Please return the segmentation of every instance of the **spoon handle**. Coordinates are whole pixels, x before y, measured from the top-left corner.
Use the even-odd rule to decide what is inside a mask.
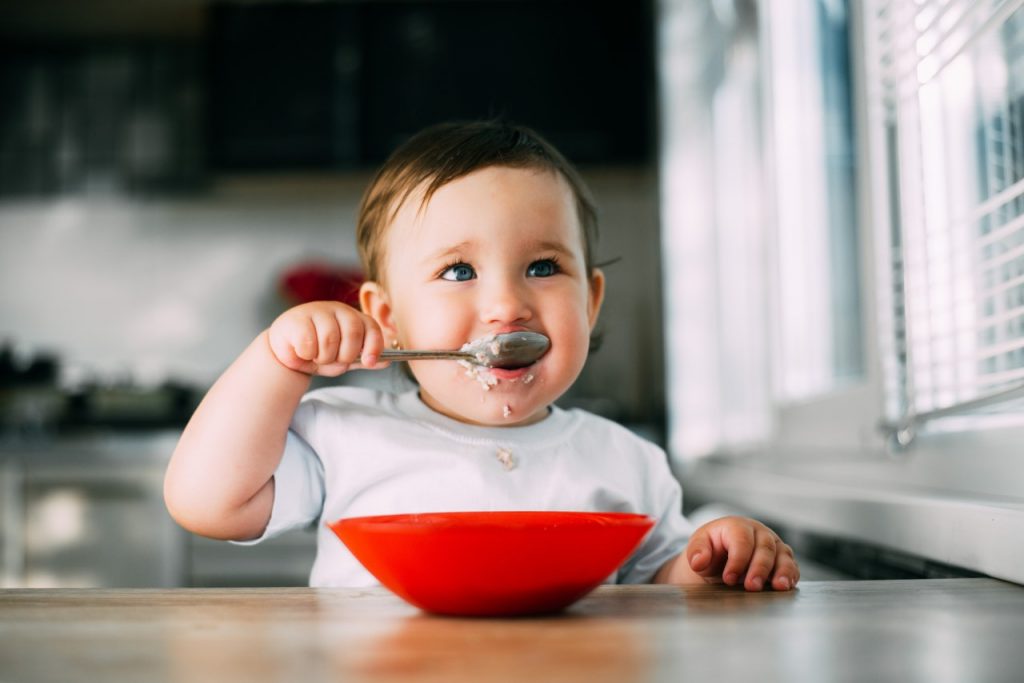
[[[432,360],[464,360],[475,361],[474,356],[470,353],[459,351],[431,350],[393,350],[389,349],[381,352],[379,359],[389,361]]]

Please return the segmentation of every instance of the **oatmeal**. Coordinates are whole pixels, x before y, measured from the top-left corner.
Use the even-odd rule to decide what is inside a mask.
[[[460,347],[460,351],[469,352],[476,348],[480,348],[482,345],[487,344],[489,349],[493,355],[497,355],[500,350],[500,344],[497,340],[495,334],[490,334],[467,342]],[[477,351],[474,356],[479,364],[486,365],[488,360],[487,354],[483,351]]]
[[[484,391],[489,391],[491,387],[497,385],[499,380],[488,369],[464,360],[460,360],[456,362],[465,369],[466,376],[476,380]]]
[[[466,370],[466,376],[476,380],[484,391],[488,391],[498,383],[498,378],[492,374],[487,366],[488,356],[484,351],[479,351],[474,354],[476,363],[465,360],[456,361]],[[466,342],[459,350],[469,352],[476,348],[489,343],[489,348],[495,355],[500,349],[500,344],[496,339],[496,335],[491,334]]]

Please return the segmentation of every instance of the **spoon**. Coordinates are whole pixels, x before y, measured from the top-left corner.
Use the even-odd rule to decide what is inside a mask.
[[[513,368],[524,367],[533,363],[545,353],[550,345],[549,339],[543,334],[526,331],[519,331],[485,336],[467,343],[460,350],[383,350],[378,358],[388,361],[433,360],[464,360],[477,365],[496,368]]]

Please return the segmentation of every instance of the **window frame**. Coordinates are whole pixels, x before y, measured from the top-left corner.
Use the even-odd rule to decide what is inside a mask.
[[[855,148],[858,160],[868,159],[870,163],[858,163],[855,183],[857,218],[861,320],[862,376],[806,399],[774,402],[772,408],[776,430],[768,448],[823,448],[847,450],[881,447],[879,427],[886,419],[883,362],[884,354],[879,347],[880,316],[884,309],[879,306],[880,282],[891,270],[888,265],[891,254],[877,234],[892,225],[882,208],[888,203],[889,194],[884,174],[878,173],[873,160],[884,159],[884,140],[878,140],[871,121],[875,113],[863,105],[872,98],[863,96],[870,90],[860,1],[851,0],[849,5],[850,19],[851,78]],[[774,143],[769,125],[766,132],[767,147],[766,164],[771,175],[774,162]],[[771,79],[765,79],[764,92],[769,118],[775,112]],[[766,61],[771,60],[772,47],[770,28],[761,48]],[[776,216],[771,216],[772,230],[777,226]],[[777,298],[772,305],[780,305]]]

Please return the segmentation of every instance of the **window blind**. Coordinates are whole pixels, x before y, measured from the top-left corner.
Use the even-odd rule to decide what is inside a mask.
[[[870,76],[880,97],[887,134],[892,212],[893,323],[887,327],[887,345],[894,357],[887,385],[898,394],[892,404],[898,438],[905,443],[919,423],[955,415],[1020,415],[1024,388],[1024,8],[1024,0],[898,0],[873,4],[867,32],[875,36],[877,61]]]

